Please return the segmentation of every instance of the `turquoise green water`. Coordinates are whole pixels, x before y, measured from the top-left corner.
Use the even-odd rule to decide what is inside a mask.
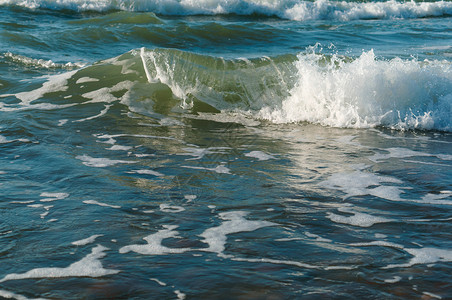
[[[452,142],[451,1],[412,2],[260,1],[0,1],[0,297],[18,299],[304,299],[447,299],[451,297]]]

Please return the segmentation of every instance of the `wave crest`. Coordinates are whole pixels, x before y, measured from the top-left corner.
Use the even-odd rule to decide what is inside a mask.
[[[274,16],[285,19],[298,20],[344,20],[367,19],[419,18],[434,17],[447,17],[452,16],[452,3],[444,1],[426,2],[401,2],[397,1],[365,2],[321,0],[315,1],[285,0],[183,0],[61,0],[57,1],[51,0],[0,0],[0,5],[12,5],[35,9],[86,11],[95,11],[102,12],[116,10],[151,12],[162,15],[211,15],[226,14]]]

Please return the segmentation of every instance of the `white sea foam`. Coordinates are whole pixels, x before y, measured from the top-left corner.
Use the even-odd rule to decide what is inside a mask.
[[[98,245],[92,249],[91,253],[79,261],[74,263],[67,267],[63,268],[54,267],[33,269],[25,273],[18,274],[14,273],[6,275],[0,282],[3,282],[11,280],[16,280],[34,278],[47,278],[70,277],[98,277],[120,273],[120,270],[108,269],[104,269],[100,260],[102,258],[106,255],[105,252],[108,248]]]
[[[254,231],[260,228],[277,225],[271,222],[265,221],[251,221],[244,218],[247,214],[247,212],[241,211],[235,211],[231,212],[221,213],[219,215],[221,219],[226,220],[221,225],[207,229],[200,236],[204,238],[204,242],[210,247],[202,250],[219,254],[217,255],[222,255],[224,250],[227,239],[227,235],[241,232],[245,232]]]
[[[84,200],[83,203],[87,204],[91,204],[100,206],[114,208],[118,209],[122,207],[121,206],[115,205],[111,205],[106,203],[95,201],[97,200]]]
[[[4,144],[13,142],[17,141],[24,142],[31,142],[27,139],[18,139],[10,140],[5,137],[1,135],[0,136],[0,144]]]
[[[386,269],[397,268],[410,267],[414,265],[421,264],[433,264],[439,262],[452,262],[452,250],[448,249],[442,249],[430,247],[418,248],[406,248],[402,245],[384,241],[372,241],[374,242],[362,243],[358,243],[350,244],[350,246],[381,246],[394,248],[402,250],[413,256],[408,263],[400,264],[390,264],[382,268]]]
[[[79,84],[91,82],[97,82],[100,80],[96,78],[85,77],[81,77],[83,78],[79,78],[76,82],[76,84]]]
[[[109,110],[112,105],[105,105],[105,108],[96,115],[81,119],[79,119],[72,122],[83,122],[98,118],[104,116]]]
[[[260,161],[272,159],[276,158],[273,156],[268,154],[261,151],[252,151],[248,153],[243,154],[248,157],[256,158]]]
[[[160,285],[162,286],[166,286],[167,284],[155,278],[150,278],[151,281],[155,281],[156,282]]]
[[[374,162],[378,162],[392,158],[396,158],[421,157],[436,157],[442,160],[452,160],[452,155],[442,154],[431,154],[412,150],[404,148],[400,148],[394,147],[396,148],[387,148],[383,150],[390,152],[387,154],[378,153],[371,157],[368,158]]]
[[[336,127],[344,127],[365,128],[380,125],[396,129],[434,129],[447,131],[452,130],[452,120],[450,116],[452,97],[452,65],[446,62],[430,61],[403,60],[398,58],[387,61],[377,59],[373,51],[365,52],[359,57],[351,62],[334,55],[325,62],[325,55],[317,54],[315,46],[312,53],[300,54],[295,64],[298,70],[298,81],[286,99],[282,101],[281,105],[264,107],[260,111],[258,116],[276,123],[307,122]]]
[[[89,92],[82,94],[83,97],[91,100],[85,103],[95,103],[102,102],[109,103],[120,100],[122,99],[117,97],[112,94],[112,93],[122,91],[126,91],[131,89],[134,84],[133,82],[129,81],[122,81],[112,87],[105,87]]]
[[[177,299],[182,300],[184,300],[186,298],[186,294],[183,293],[178,290],[176,290],[174,291],[177,297]]]
[[[384,282],[389,283],[394,283],[399,282],[402,278],[399,276],[394,276],[393,278],[389,279],[385,279]]]
[[[161,255],[175,253],[183,253],[192,250],[191,248],[171,248],[164,246],[161,244],[164,239],[171,238],[178,238],[178,232],[174,230],[179,226],[171,225],[164,225],[164,229],[161,230],[156,233],[149,235],[143,238],[148,244],[136,244],[125,246],[119,249],[119,253],[127,253],[131,251],[141,254],[146,255]]]
[[[132,173],[147,175],[150,175],[160,177],[165,175],[161,173],[153,170],[145,169],[140,169],[138,170],[133,170],[129,172]]]
[[[359,170],[351,173],[336,173],[332,175],[326,180],[320,183],[319,185],[327,188],[339,190],[346,194],[344,198],[347,198],[356,196],[373,195],[384,199],[396,201],[401,200],[400,195],[403,191],[400,187],[391,185],[389,186],[381,184],[386,183],[401,184],[401,181],[393,177],[377,175],[373,173],[365,172]]]
[[[3,54],[4,57],[27,66],[50,69],[57,68],[70,69],[81,68],[87,65],[83,63],[74,63],[70,62],[64,63],[56,63],[51,60],[40,59],[36,59],[28,57],[22,55],[14,54],[10,52],[7,52]],[[0,1],[0,5],[3,3]]]
[[[106,158],[94,158],[87,155],[82,155],[80,156],[76,156],[76,159],[83,161],[83,164],[87,166],[100,168],[112,166],[118,164],[126,164],[135,163],[134,161],[120,160],[113,160]]]
[[[284,0],[280,1],[268,0],[172,0],[165,1],[155,0],[124,0],[114,1],[78,0],[62,0],[58,1],[40,0],[0,0],[0,5],[17,5],[32,9],[43,8],[55,10],[68,9],[76,11],[85,11],[89,10],[100,11],[114,10],[118,9],[132,11],[147,11],[167,15],[192,15],[205,14],[209,15],[222,14],[236,14],[243,15],[258,14],[272,16],[295,20],[316,20],[320,19],[343,20],[369,19],[413,18],[436,17],[452,15],[452,5],[447,1],[425,2],[400,2],[396,1],[368,2],[352,2],[325,0],[316,1],[294,0]]]
[[[382,217],[379,217],[364,213],[355,211],[349,208],[340,208],[339,211],[347,213],[352,214],[352,216],[339,215],[331,212],[327,213],[327,218],[334,222],[338,223],[345,224],[362,227],[370,227],[376,224],[390,222],[395,220],[386,218]]]
[[[109,148],[105,148],[108,150],[115,151],[127,151],[133,148],[134,147],[129,146],[117,145],[113,145]]]
[[[92,243],[99,237],[104,236],[101,234],[99,235],[93,235],[87,238],[81,240],[75,241],[71,243],[72,245],[81,246],[86,245]]]
[[[220,174],[231,174],[230,169],[226,167],[223,165],[219,165],[214,168],[201,167],[193,166],[181,166],[181,167],[193,169],[204,170],[213,171]]]
[[[28,298],[22,295],[8,291],[4,290],[0,290],[0,297],[2,297],[8,299],[25,300],[46,300],[46,298]]]
[[[50,202],[67,198],[70,195],[67,193],[56,193],[48,192],[44,192],[40,194],[41,197],[45,197],[39,201],[43,202]]]
[[[22,101],[21,105],[28,106],[34,101],[44,96],[45,94],[62,91],[66,91],[68,88],[67,84],[67,80],[71,78],[77,71],[71,71],[60,74],[55,75],[47,76],[48,80],[44,83],[43,83],[41,87],[31,91],[26,92],[22,92],[14,94],[6,94],[0,95],[0,97],[14,96],[18,99]]]
[[[164,212],[176,213],[181,212],[185,210],[186,209],[180,206],[171,205],[167,204],[160,204],[160,210]]]

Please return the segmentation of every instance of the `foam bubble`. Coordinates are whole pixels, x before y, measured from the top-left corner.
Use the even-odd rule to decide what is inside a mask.
[[[180,206],[177,206],[165,204],[160,204],[160,210],[164,212],[176,213],[181,212],[185,210],[186,209]]]
[[[160,177],[165,175],[161,173],[153,170],[144,169],[140,169],[138,170],[133,170],[129,172],[132,173],[147,175],[150,175]]]
[[[84,77],[82,77],[80,78],[76,81],[76,84],[79,84],[91,82],[97,82],[100,80],[96,78]]]
[[[99,235],[93,235],[87,238],[81,240],[75,241],[71,243],[72,245],[81,246],[86,245],[92,243],[99,237],[104,236],[101,234]]]
[[[338,223],[345,224],[362,227],[370,227],[378,223],[384,223],[393,221],[394,220],[381,217],[372,216],[372,215],[354,211],[350,209],[344,210],[339,209],[341,211],[353,214],[352,216],[347,216],[339,215],[332,213],[327,213],[327,218],[334,222]]]
[[[83,122],[98,118],[104,116],[109,110],[112,105],[105,105],[105,107],[99,114],[89,117],[81,119],[79,119],[72,122]]]
[[[400,194],[403,192],[400,187],[394,186],[386,186],[381,183],[390,183],[399,184],[403,182],[395,178],[387,176],[382,176],[359,170],[351,173],[336,173],[332,175],[326,180],[320,183],[319,185],[327,188],[339,190],[345,193],[345,199],[351,197],[357,196],[372,195],[385,199],[395,201],[401,201]]]
[[[155,278],[151,278],[149,279],[158,283],[158,284],[162,286],[166,286],[167,284]]]
[[[65,268],[52,267],[50,268],[41,268],[33,269],[25,273],[20,274],[14,273],[6,275],[0,282],[3,282],[11,280],[16,280],[34,278],[48,278],[71,277],[98,277],[116,274],[120,272],[119,270],[109,269],[104,269],[100,260],[102,258],[106,255],[105,252],[108,248],[98,245],[92,249],[91,253],[78,262],[76,262]]]
[[[204,170],[213,171],[220,174],[231,174],[230,171],[231,170],[223,165],[219,165],[214,168],[201,167],[191,166],[181,166],[181,167],[193,169]]]
[[[55,92],[66,91],[68,88],[67,84],[67,80],[71,78],[77,71],[71,71],[60,74],[55,75],[47,76],[48,80],[39,88],[31,91],[26,92],[22,92],[14,94],[6,94],[0,95],[0,97],[14,96],[18,99],[22,101],[21,105],[27,106],[32,102],[42,97],[46,94]]]
[[[136,244],[125,246],[119,249],[119,252],[123,254],[132,251],[140,254],[147,255],[161,255],[175,253],[183,253],[191,250],[191,248],[170,248],[162,245],[161,243],[163,239],[172,238],[178,238],[178,232],[174,230],[179,226],[173,225],[164,225],[164,229],[161,230],[156,233],[149,235],[143,238],[147,243],[143,245]]]
[[[83,203],[87,204],[91,204],[105,207],[109,207],[118,209],[122,207],[120,206],[107,204],[102,202],[99,202],[95,200],[84,200]]]
[[[276,224],[271,222],[265,221],[251,221],[244,218],[248,213],[241,211],[235,211],[231,212],[221,213],[219,215],[221,219],[226,220],[222,224],[216,227],[210,228],[204,231],[200,236],[204,238],[204,242],[210,247],[202,250],[216,253],[221,256],[223,251],[224,251],[227,238],[227,235],[241,232],[245,232],[254,231],[261,228],[271,226],[275,226]]]
[[[39,201],[43,202],[50,202],[67,198],[70,195],[67,193],[58,193],[44,192],[40,194],[41,197],[45,197]]]
[[[177,299],[182,300],[184,300],[186,298],[186,294],[183,293],[178,290],[176,290],[174,291],[177,297]]]
[[[261,151],[252,151],[248,153],[243,154],[248,157],[256,158],[260,161],[272,159],[276,158],[273,156],[268,154]]]
[[[385,279],[384,282],[389,283],[395,283],[399,282],[402,278],[399,276],[394,276],[393,278],[389,279]]]
[[[0,297],[2,297],[8,299],[25,300],[46,300],[46,298],[28,298],[22,295],[11,292],[4,290],[0,290]]]
[[[452,160],[452,155],[440,154],[434,155],[436,154],[432,154],[416,151],[415,151],[405,148],[400,148],[394,147],[396,148],[387,148],[383,150],[390,152],[387,154],[378,153],[371,157],[368,158],[374,162],[378,162],[392,158],[396,158],[421,157],[436,157],[442,160]]]
[[[432,264],[438,262],[452,262],[452,250],[448,249],[442,249],[430,247],[418,248],[406,248],[402,245],[384,241],[374,241],[366,243],[358,243],[350,244],[350,246],[379,246],[390,247],[402,250],[413,256],[408,263],[402,264],[390,264],[382,269],[384,269],[410,267],[414,265],[421,264]]]
[[[100,168],[112,166],[118,164],[126,164],[135,163],[134,161],[120,160],[113,160],[106,158],[94,158],[87,155],[82,155],[80,156],[76,156],[76,159],[83,161],[83,164],[87,166]]]
[[[188,195],[184,195],[184,199],[185,199],[189,202],[190,202],[196,199],[197,197],[197,195],[193,195],[189,194]]]

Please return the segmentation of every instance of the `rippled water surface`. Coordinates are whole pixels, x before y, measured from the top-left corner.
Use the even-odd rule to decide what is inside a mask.
[[[452,1],[413,2],[379,1],[188,1],[28,1],[0,0],[0,297],[8,299],[294,299],[447,299],[452,297],[452,213],[452,68]]]

